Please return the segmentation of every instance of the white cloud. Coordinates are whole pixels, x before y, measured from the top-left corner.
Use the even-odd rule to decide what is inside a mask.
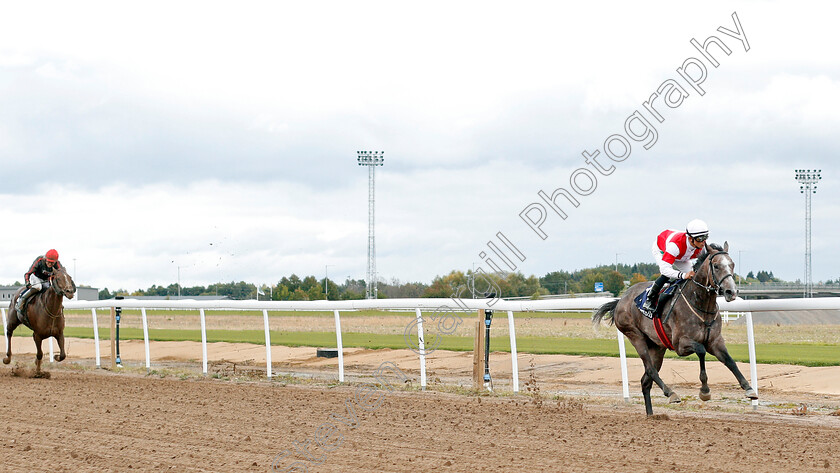
[[[236,6],[212,2],[146,3],[138,7],[108,2],[49,5],[9,5],[0,17],[0,155],[5,184],[0,199],[0,216],[18,230],[6,233],[0,279],[18,280],[29,261],[52,245],[77,263],[80,282],[130,288],[173,282],[180,265],[183,284],[207,284],[221,278],[267,283],[291,272],[320,275],[326,264],[337,277],[364,277],[367,226],[366,174],[354,164],[356,149],[386,150],[377,188],[378,269],[383,277],[427,281],[437,274],[481,262],[477,255],[497,231],[504,231],[529,257],[522,270],[537,274],[604,263],[647,261],[651,235],[700,215],[741,253],[746,267],[795,280],[801,273],[803,206],[792,175],[795,168],[824,168],[825,183],[814,199],[815,278],[837,278],[838,263],[827,236],[838,234],[838,189],[830,170],[836,156],[840,73],[832,50],[834,25],[829,3],[805,9],[792,2],[714,2],[681,7],[661,1],[643,9],[628,2],[587,3],[431,2],[416,5],[367,1],[317,3],[263,2]],[[571,171],[584,164],[579,152],[599,148],[607,136],[622,130],[624,121],[687,57],[699,55],[687,41],[715,34],[719,25],[732,29],[731,11],[737,11],[752,47],[748,53],[735,39],[723,38],[734,52],[708,73],[705,96],[694,94],[658,124],[659,142],[649,152],[638,149],[563,221],[552,215],[544,227],[552,237],[542,242],[516,216],[542,190],[565,186]]]

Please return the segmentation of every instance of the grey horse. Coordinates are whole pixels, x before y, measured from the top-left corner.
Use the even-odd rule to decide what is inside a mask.
[[[654,381],[673,404],[682,400],[659,376],[668,343],[679,356],[687,356],[696,352],[700,362],[700,399],[704,401],[711,399],[705,367],[705,357],[708,352],[722,362],[734,375],[748,398],[757,399],[757,394],[745,378],[728,352],[721,334],[721,319],[717,304],[716,295],[722,295],[728,302],[735,299],[738,291],[733,278],[734,264],[728,253],[728,242],[722,246],[707,243],[704,250],[694,265],[695,276],[681,285],[668,303],[661,305],[663,337],[658,336],[653,320],[645,316],[634,304],[634,299],[647,289],[649,282],[638,283],[628,289],[623,298],[603,305],[592,314],[592,322],[596,325],[605,319],[616,326],[632,343],[644,364],[645,372],[641,379],[641,384],[647,416],[653,415],[650,393]]]

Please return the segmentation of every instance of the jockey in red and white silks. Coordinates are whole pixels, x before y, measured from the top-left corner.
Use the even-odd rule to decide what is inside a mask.
[[[685,233],[674,230],[666,230],[659,234],[657,240],[653,245],[652,250],[653,256],[659,267],[661,275],[655,282],[650,292],[654,297],[648,297],[643,308],[651,311],[655,308],[658,297],[656,296],[666,282],[672,279],[690,279],[694,277],[693,262],[700,254],[708,237],[709,232],[708,227],[704,221],[695,219],[688,223]]]

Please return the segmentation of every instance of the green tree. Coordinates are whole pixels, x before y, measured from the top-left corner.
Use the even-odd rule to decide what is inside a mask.
[[[305,277],[301,283],[300,288],[305,291],[308,292],[316,285],[320,286],[320,284],[315,277],[310,275]]]
[[[340,297],[340,289],[338,285],[333,281],[327,278],[326,281],[326,285],[325,289],[329,300],[338,300]]]
[[[282,280],[280,281],[288,286],[290,291],[294,292],[301,287],[301,280],[296,274],[292,274],[289,279],[284,281]]]
[[[308,296],[306,292],[299,288],[298,287],[291,295],[289,300],[296,301],[300,301],[309,300]]]
[[[624,282],[624,275],[621,273],[613,270],[606,273],[604,279],[604,287],[605,291],[610,291],[613,295],[617,296],[623,291],[625,287]]]
[[[467,286],[467,280],[465,274],[460,271],[454,270],[447,275],[435,277],[431,285],[423,292],[423,297],[444,298],[452,297],[455,293],[457,288],[461,290],[460,297],[464,297],[468,291]]]
[[[552,294],[562,294],[568,291],[569,284],[574,282],[570,273],[566,271],[553,271],[540,278],[540,285],[548,290]]]
[[[279,284],[275,288],[272,297],[273,300],[289,300],[291,294],[288,287],[284,284]]]
[[[321,284],[316,283],[310,287],[306,292],[309,300],[322,300],[325,298]],[[309,277],[305,278],[309,280]]]

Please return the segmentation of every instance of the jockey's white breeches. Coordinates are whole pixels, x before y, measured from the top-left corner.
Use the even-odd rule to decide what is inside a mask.
[[[37,291],[41,291],[43,288],[47,287],[47,281],[45,281],[41,279],[33,274],[34,275],[30,275],[30,279],[29,279],[31,287]]]

